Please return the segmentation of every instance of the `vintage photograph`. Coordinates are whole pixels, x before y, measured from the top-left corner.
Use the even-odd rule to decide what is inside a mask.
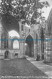
[[[52,0],[0,0],[0,79],[52,79]]]

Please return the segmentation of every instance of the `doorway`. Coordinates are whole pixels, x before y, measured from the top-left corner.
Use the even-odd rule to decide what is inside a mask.
[[[8,59],[9,57],[9,51],[7,49],[5,52],[5,59]]]
[[[27,36],[25,43],[27,44],[26,49],[26,55],[31,56],[29,57],[34,57],[34,43],[33,39],[31,35]]]

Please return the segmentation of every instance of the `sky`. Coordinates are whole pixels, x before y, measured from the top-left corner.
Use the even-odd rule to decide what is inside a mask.
[[[52,0],[40,0],[41,2],[48,1],[51,6],[52,4]]]
[[[41,2],[48,1],[48,2],[50,6],[46,8],[45,7],[41,10],[45,12],[42,14],[45,18],[47,20],[48,17],[51,9],[52,7],[52,0],[40,0]]]
[[[41,10],[45,12],[41,14],[43,15],[41,16],[44,16],[47,21],[47,19],[48,17],[51,9],[52,7],[51,6],[46,8],[45,7]]]

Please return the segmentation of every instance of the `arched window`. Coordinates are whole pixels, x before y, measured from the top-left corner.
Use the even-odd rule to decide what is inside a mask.
[[[19,41],[18,40],[14,40],[13,43],[13,49],[19,49]]]

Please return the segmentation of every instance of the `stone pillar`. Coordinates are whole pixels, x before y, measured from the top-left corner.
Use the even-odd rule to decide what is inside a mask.
[[[45,45],[46,45],[44,53],[44,62],[52,62],[52,35],[48,36],[46,36],[46,40]]]
[[[1,40],[2,30],[3,26],[2,28],[1,18],[2,19],[0,14],[0,51],[1,49]]]
[[[22,30],[22,21],[19,22],[19,27],[20,39],[21,40],[20,43],[20,52],[18,56],[19,58],[23,58],[24,56],[25,50],[23,49],[25,49],[24,45],[25,47],[25,40],[23,40],[24,38],[24,26]]]
[[[39,32],[35,35],[37,36],[36,39],[36,50],[37,56],[39,53],[40,59],[41,60],[42,60],[42,56],[41,47],[41,40],[38,39],[40,39],[40,35]]]
[[[38,40],[38,51],[40,56],[40,60],[42,60],[42,56],[41,47],[41,40]]]
[[[12,50],[13,42],[12,44],[12,40],[9,36],[8,41],[8,49],[11,50]]]
[[[37,50],[36,47],[37,49],[36,45],[37,46],[34,42],[34,58],[36,61],[37,55]]]
[[[1,31],[2,31],[0,26],[0,50],[1,48]]]
[[[20,41],[20,51],[18,55],[18,58],[24,58],[24,42],[22,41]]]

